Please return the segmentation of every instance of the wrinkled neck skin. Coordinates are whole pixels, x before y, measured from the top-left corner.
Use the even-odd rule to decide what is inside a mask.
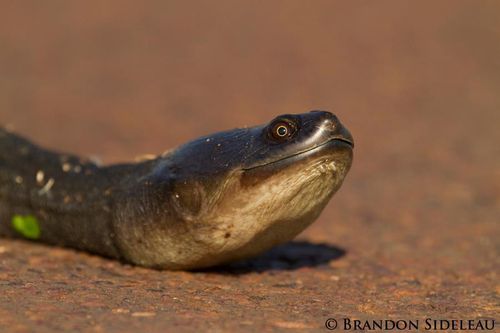
[[[152,172],[144,176],[124,191],[122,196],[117,198],[114,220],[117,243],[121,254],[128,261],[148,267],[176,269],[200,268],[253,256],[278,244],[292,239],[314,221],[319,215],[331,197],[339,188],[351,165],[352,150],[334,142],[335,150],[321,147],[289,159],[258,168],[246,169],[242,166],[237,167],[226,160],[227,167],[207,176],[204,164],[186,164],[186,147],[156,161]]]

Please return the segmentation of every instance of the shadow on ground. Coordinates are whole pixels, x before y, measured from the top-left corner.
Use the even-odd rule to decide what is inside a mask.
[[[340,248],[326,244],[315,244],[305,241],[293,241],[283,245],[277,246],[258,257],[204,270],[204,272],[219,274],[243,274],[255,272],[262,272],[276,270],[280,271],[287,270],[294,270],[305,267],[315,267],[327,264],[332,260],[336,260],[345,255],[346,251]]]

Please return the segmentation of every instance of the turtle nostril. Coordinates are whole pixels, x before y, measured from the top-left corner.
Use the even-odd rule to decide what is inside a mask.
[[[321,123],[321,127],[324,128],[324,129],[332,132],[336,130],[337,128],[338,123],[333,119],[330,117],[326,118],[324,118]]]

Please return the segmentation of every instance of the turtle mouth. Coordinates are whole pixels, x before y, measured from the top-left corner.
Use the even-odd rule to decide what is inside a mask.
[[[348,144],[351,148],[352,150],[354,147],[354,143],[353,141],[346,138],[341,137],[335,138],[329,141],[336,140],[341,141]]]
[[[334,137],[324,142],[309,148],[305,149],[284,157],[265,163],[245,168],[243,168],[243,171],[247,171],[279,163],[285,161],[295,159],[299,157],[312,154],[328,147],[335,148],[347,148],[351,151],[354,147],[353,141],[343,137]]]

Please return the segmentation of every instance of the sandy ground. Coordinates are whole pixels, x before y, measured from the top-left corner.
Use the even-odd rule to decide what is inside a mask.
[[[500,319],[500,236],[500,6],[498,1],[257,1],[139,2],[114,0],[105,2],[29,1],[3,4],[0,13],[0,122],[47,147],[101,158],[106,163],[128,160],[145,153],[158,153],[201,135],[225,129],[267,122],[278,114],[320,109],[333,110],[356,137],[355,162],[344,184],[317,222],[293,242],[245,264],[202,272],[163,272],[133,267],[86,254],[19,241],[0,240],[0,332],[41,332],[298,331],[323,331],[326,318],[391,319]]]

